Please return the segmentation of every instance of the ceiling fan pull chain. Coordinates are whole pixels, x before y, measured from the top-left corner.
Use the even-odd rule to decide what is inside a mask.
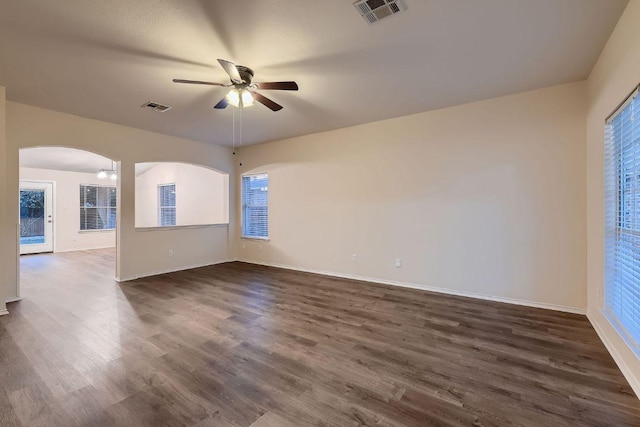
[[[235,108],[232,108],[232,141],[233,155],[235,155]]]

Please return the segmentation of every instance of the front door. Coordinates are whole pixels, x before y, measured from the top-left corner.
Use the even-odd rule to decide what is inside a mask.
[[[53,252],[53,183],[48,182],[20,181],[19,199],[20,203],[20,254],[26,254],[48,252]]]

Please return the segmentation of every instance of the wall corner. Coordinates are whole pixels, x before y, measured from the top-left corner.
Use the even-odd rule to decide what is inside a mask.
[[[12,275],[9,273],[12,266],[7,263],[10,263],[9,242],[9,235],[11,227],[9,225],[8,216],[9,208],[7,188],[7,158],[8,150],[6,136],[6,92],[4,87],[0,86],[0,315],[8,314],[5,301],[10,297],[12,284],[11,283]]]

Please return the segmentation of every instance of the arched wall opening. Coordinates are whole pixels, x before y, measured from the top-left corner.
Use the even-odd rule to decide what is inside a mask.
[[[120,204],[118,185],[119,162],[115,160],[90,151],[64,147],[40,146],[19,149],[19,219],[18,254],[23,257],[30,254],[57,253],[103,249],[107,250],[104,263],[113,263],[114,278],[118,269],[117,233]],[[22,259],[18,264],[18,278],[20,278],[20,269],[27,268],[35,261]],[[22,298],[19,279],[15,299]]]
[[[5,172],[7,194],[18,194],[19,180],[19,150],[37,147],[66,147],[92,152],[114,160],[120,176],[117,185],[119,203],[116,234],[118,259],[116,277],[117,281],[125,281],[147,276],[223,262],[236,258],[236,229],[235,224],[236,190],[229,193],[229,223],[195,226],[140,229],[135,227],[135,164],[145,162],[175,162],[192,163],[223,172],[233,179],[237,166],[237,159],[229,148],[109,123],[7,101],[7,167]],[[4,228],[3,249],[4,254],[1,289],[7,302],[17,297],[18,272],[18,229],[19,205],[18,196],[7,197],[7,223]]]
[[[213,168],[191,163],[177,162],[145,162],[135,164],[135,229],[152,228],[194,226],[221,225],[229,223],[229,175]]]

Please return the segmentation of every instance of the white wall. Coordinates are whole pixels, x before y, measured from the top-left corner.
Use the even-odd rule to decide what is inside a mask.
[[[631,0],[595,66],[588,80],[587,157],[587,238],[588,260],[587,264],[588,302],[588,316],[637,394],[640,395],[640,361],[602,314],[604,287],[604,178],[604,129],[605,119],[640,81],[640,12],[640,0]]]
[[[6,111],[5,88],[0,85],[0,315],[7,314],[5,301],[10,298],[14,291],[16,279],[16,274],[17,256],[11,256],[12,252],[17,251],[17,237],[11,240],[11,233],[17,233],[17,228],[13,228],[12,224],[8,219],[10,210],[8,205],[7,188],[7,152],[8,152],[6,140]]]
[[[123,280],[168,271],[215,263],[235,258],[234,242],[230,241],[228,228],[235,226],[231,220],[230,226],[146,231],[136,231],[134,210],[135,200],[135,163],[173,161],[198,164],[228,173],[234,172],[235,163],[230,149],[212,145],[94,120],[11,102],[7,102],[7,185],[9,189],[3,200],[8,204],[8,217],[2,224],[7,224],[14,232],[4,232],[2,242],[15,249],[8,251],[0,276],[5,288],[6,297],[16,296],[18,203],[18,152],[20,148],[43,146],[56,146],[76,148],[94,152],[119,162],[120,178],[118,182],[119,201],[117,238],[118,242],[118,256],[117,277]],[[168,256],[168,249],[173,250],[173,256]]]
[[[62,252],[93,249],[115,247],[115,230],[80,231],[80,201],[79,190],[80,184],[111,185],[116,183],[97,178],[96,174],[74,172],[21,167],[19,171],[21,180],[50,181],[54,182],[54,252]]]
[[[176,226],[228,223],[228,210],[229,188],[228,175],[199,166],[181,163],[161,163],[152,167],[136,177],[135,190],[136,203],[135,207],[136,227],[158,227],[158,184],[176,184]]]
[[[269,243],[238,239],[240,260],[408,284],[424,288],[433,287],[449,292],[508,300],[578,311],[586,309],[585,182],[585,82],[579,82],[370,124],[243,148],[239,151],[240,173],[269,172]],[[403,268],[393,268],[396,257],[403,260]],[[352,254],[357,254],[357,262],[352,262]]]

